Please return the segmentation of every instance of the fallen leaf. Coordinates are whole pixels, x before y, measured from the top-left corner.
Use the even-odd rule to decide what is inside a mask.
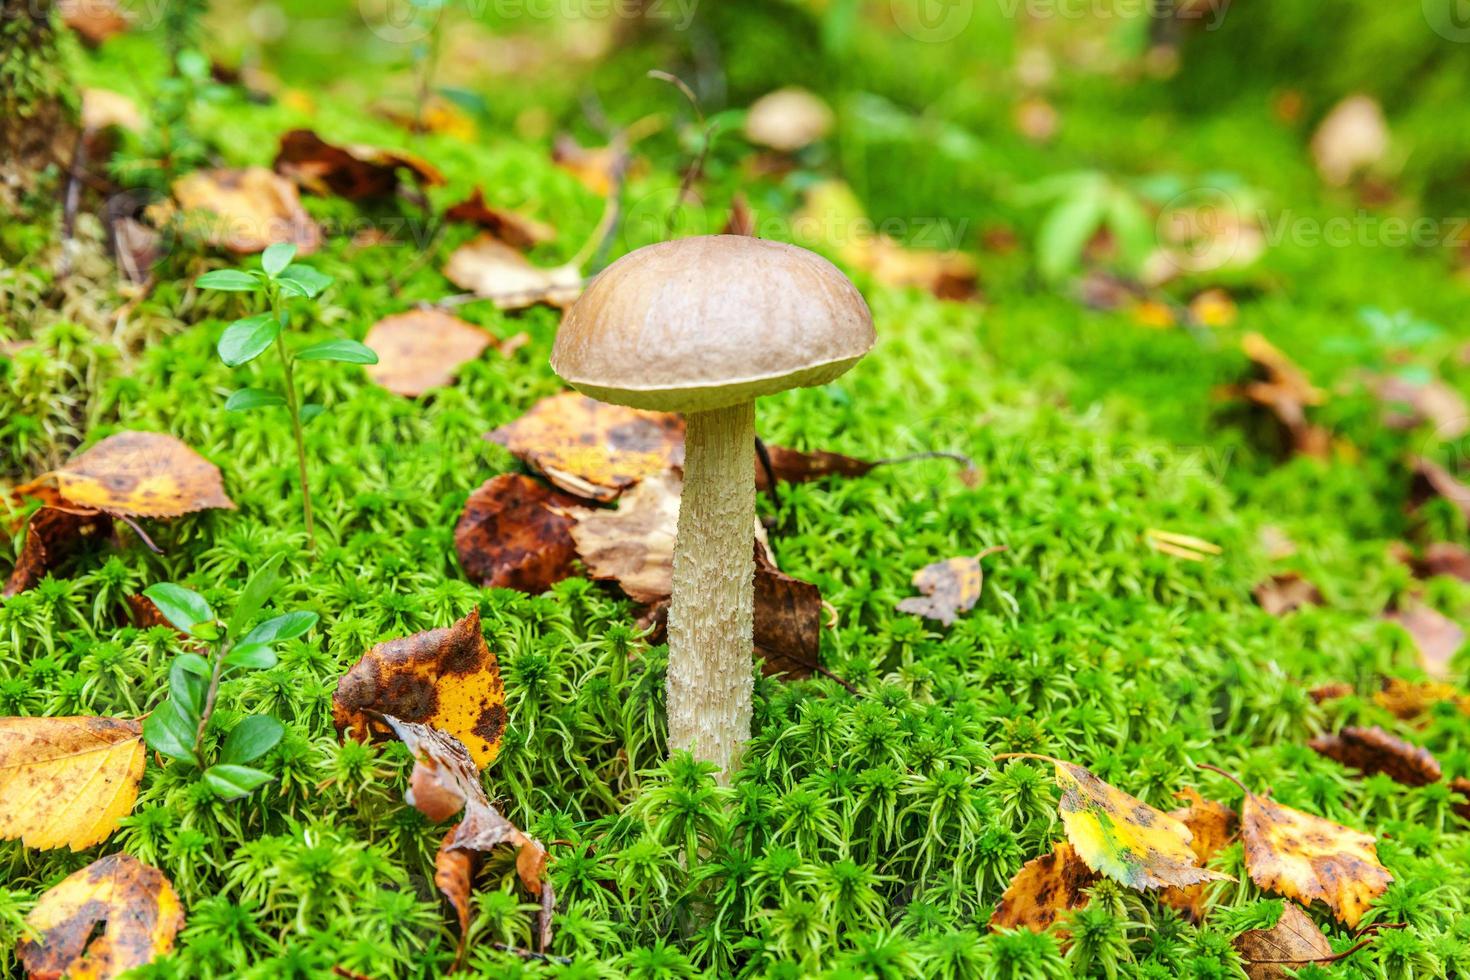
[[[32,980],[56,980],[61,977],[107,980],[149,963],[170,950],[185,919],[177,893],[163,873],[123,852],[103,857],[67,877],[43,894],[25,921],[35,938],[22,939],[15,955]]]
[[[822,99],[805,89],[793,85],[769,93],[756,100],[747,110],[744,126],[745,137],[752,143],[771,148],[784,153],[794,152],[822,139],[830,133],[833,123],[832,111]]]
[[[35,512],[26,525],[25,540],[20,554],[5,586],[3,597],[7,598],[32,588],[79,546],[84,539],[102,537],[111,533],[112,519],[106,515],[87,510],[79,512],[46,505]]]
[[[1438,379],[1419,381],[1399,375],[1389,375],[1376,379],[1373,386],[1376,395],[1385,407],[1384,425],[1395,430],[1409,430],[1425,423],[1432,424],[1435,438],[1445,440],[1457,439],[1470,431],[1470,408],[1458,391]]]
[[[1025,928],[1041,933],[1066,912],[1086,906],[1088,899],[1086,892],[1098,879],[1098,875],[1083,862],[1071,845],[1065,842],[1055,842],[1052,852],[1026,862],[1013,877],[989,921],[990,930]]]
[[[516,248],[524,250],[552,240],[556,237],[556,230],[547,224],[506,209],[490,206],[485,202],[482,189],[478,184],[469,197],[445,210],[445,220],[474,224],[484,229],[487,233]]]
[[[505,697],[497,660],[483,638],[477,608],[450,627],[431,630],[381,643],[370,649],[339,681],[333,697],[333,716],[336,727],[362,742],[388,734],[376,715],[391,715],[411,723],[432,726],[463,742],[479,766],[487,765],[498,753],[506,720]]]
[[[13,491],[18,495],[34,496],[49,486],[60,495],[62,506],[80,511],[91,510],[117,515],[163,518],[176,517],[205,509],[237,509],[233,501],[224,492],[219,469],[174,436],[155,432],[125,431],[105,438],[61,467]]]
[[[56,9],[66,26],[76,32],[88,46],[97,47],[110,38],[129,29],[130,21],[114,0],[57,0]]]
[[[782,573],[767,554],[766,549],[757,542],[755,548],[753,639],[756,655],[764,659],[763,670],[766,675],[782,674],[794,678],[809,678],[819,665],[820,634],[822,625],[822,598],[817,586]]]
[[[1434,497],[1440,497],[1457,508],[1470,521],[1470,487],[1460,482],[1447,470],[1427,458],[1420,457],[1415,460],[1413,470],[1414,477],[1410,492],[1411,506],[1416,508]]]
[[[420,187],[443,184],[443,178],[437,169],[418,157],[399,151],[359,144],[336,145],[326,142],[310,129],[296,129],[283,134],[274,164],[274,170],[312,192],[321,195],[334,195],[354,201],[391,196],[398,190],[400,171],[406,171]]]
[[[1185,823],[1111,786],[1080,766],[1055,761],[1056,780],[1063,793],[1058,806],[1068,839],[1089,868],[1136,890],[1173,887],[1181,888],[1211,880],[1232,880],[1230,876],[1198,866],[1195,852],[1191,848],[1193,834]]]
[[[1289,358],[1260,334],[1252,332],[1242,338],[1240,346],[1252,363],[1253,377],[1239,384],[1222,389],[1222,396],[1243,398],[1255,405],[1268,411],[1285,434],[1292,448],[1297,452],[1314,456],[1325,456],[1330,446],[1330,435],[1325,429],[1311,423],[1307,417],[1307,408],[1322,405],[1325,396]]]
[[[453,534],[460,564],[472,581],[483,587],[516,589],[538,595],[555,583],[574,574],[575,546],[570,532],[576,520],[563,512],[582,503],[579,499],[547,487],[533,478],[517,474],[503,474],[486,481],[470,495]]]
[[[964,556],[948,559],[925,566],[913,574],[912,583],[923,595],[903,599],[897,605],[898,611],[917,615],[937,621],[947,626],[952,625],[960,614],[973,608],[980,596],[983,585],[983,570],[980,561],[989,555],[1005,550],[1005,546],[992,546],[973,556]]]
[[[477,358],[487,346],[494,344],[495,338],[485,330],[442,311],[433,309],[416,309],[382,318],[370,328],[363,342],[378,354],[378,362],[364,367],[370,379],[387,390],[408,397],[417,397],[434,388],[448,386],[462,365]]]
[[[816,481],[830,476],[859,477],[870,472],[879,464],[836,453],[825,451],[804,452],[779,446],[765,446],[772,472],[778,482],[801,483]],[[766,471],[757,459],[757,489],[766,489],[768,485]]]
[[[577,550],[592,578],[616,581],[625,593],[637,602],[652,603],[668,597],[672,590],[673,553],[676,535],[682,481],[674,472],[666,471],[642,480],[623,494],[616,510],[577,508],[568,511],[577,521],[570,531]]]
[[[1405,609],[1383,613],[1382,619],[1399,624],[1411,637],[1418,652],[1420,664],[1426,673],[1436,680],[1446,680],[1453,676],[1451,661],[1465,641],[1465,633],[1456,623],[1434,609],[1418,604]]]
[[[178,179],[173,186],[173,197],[183,214],[183,227],[210,245],[239,254],[257,253],[276,243],[296,244],[299,255],[308,255],[319,249],[322,239],[321,230],[301,205],[296,188],[291,182],[263,167],[220,169],[194,171]],[[167,226],[172,207],[166,202],[148,210],[157,227]]]
[[[87,717],[0,718],[0,839],[20,839],[27,847],[45,850],[64,845],[78,852],[104,840],[132,810],[147,758],[140,723],[130,719]]]
[[[1374,837],[1285,806],[1247,791],[1240,815],[1246,867],[1253,881],[1261,888],[1305,904],[1321,899],[1332,911],[1337,919],[1353,929],[1373,899],[1382,894],[1394,878],[1378,861]]]
[[[442,272],[455,285],[491,301],[501,310],[518,310],[541,303],[562,308],[569,306],[582,292],[583,278],[580,270],[570,265],[546,268],[535,266],[519,251],[488,232],[482,234],[452,252]]]
[[[1254,588],[1253,595],[1264,611],[1273,616],[1282,616],[1308,605],[1322,605],[1323,598],[1318,588],[1297,572],[1289,571],[1271,575]]]
[[[1394,678],[1385,680],[1383,688],[1374,695],[1374,702],[1402,720],[1412,720],[1432,709],[1434,705],[1444,702],[1454,702],[1461,712],[1470,715],[1470,695],[1463,694],[1456,688],[1446,683],[1434,681],[1414,682]]]
[[[1390,734],[1379,727],[1361,727],[1347,726],[1335,734],[1319,736],[1308,743],[1313,750],[1344,765],[1368,774],[1385,773],[1397,782],[1410,786],[1423,786],[1438,782],[1444,777],[1440,765],[1428,751]]]
[[[1169,816],[1183,823],[1192,835],[1190,846],[1200,865],[1204,866],[1237,835],[1238,823],[1237,815],[1234,810],[1216,801],[1204,799],[1193,787],[1187,787],[1174,795],[1176,799],[1184,800],[1188,805],[1170,812]],[[1199,923],[1203,921],[1207,912],[1208,891],[1205,883],[1198,883],[1181,888],[1171,887],[1160,892],[1160,901],[1183,912],[1190,921]]]
[[[541,400],[525,415],[490,432],[486,438],[501,445],[560,488],[578,496],[604,502],[610,501],[643,479],[683,465],[684,424],[679,415],[639,410],[597,401],[575,392],[564,392]]]
[[[1296,903],[1287,901],[1275,926],[1269,929],[1250,930],[1235,937],[1233,944],[1242,957],[1248,980],[1289,980],[1299,968],[1311,962],[1332,958],[1333,951],[1325,936],[1313,921]]]
[[[1389,129],[1382,110],[1377,101],[1370,96],[1359,94],[1347,97],[1335,105],[1319,125],[1311,141],[1311,151],[1319,173],[1325,182],[1333,186],[1344,186],[1358,173],[1375,165],[1385,157],[1389,148]]]

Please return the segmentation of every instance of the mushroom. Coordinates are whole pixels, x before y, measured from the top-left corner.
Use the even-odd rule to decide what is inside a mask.
[[[686,420],[685,479],[678,521],[668,633],[667,705],[670,749],[686,748],[718,765],[722,779],[729,779],[750,729],[752,707],[753,537],[755,522],[754,400],[761,395],[827,383],[850,369],[875,343],[871,315],[860,293],[836,267],[816,254],[794,246],[743,236],[715,235],[661,242],[630,253],[601,272],[564,316],[550,360],[555,371],[576,389],[599,400],[643,409],[683,412]]]

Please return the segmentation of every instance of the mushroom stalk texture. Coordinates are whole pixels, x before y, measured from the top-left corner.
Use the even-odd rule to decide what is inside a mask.
[[[670,748],[687,748],[718,765],[722,782],[736,767],[751,725],[753,683],[752,652],[754,564],[751,543],[755,517],[753,401],[686,415],[685,477],[674,557],[672,597],[668,620],[668,723]]]

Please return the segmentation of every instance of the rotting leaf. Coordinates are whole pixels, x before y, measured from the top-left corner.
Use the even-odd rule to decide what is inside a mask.
[[[1276,924],[1269,929],[1250,930],[1235,937],[1233,944],[1242,957],[1246,974],[1251,980],[1288,980],[1296,970],[1309,963],[1332,958],[1333,952],[1329,942],[1315,923],[1295,902],[1287,901]]]
[[[1057,782],[1062,791],[1059,809],[1068,839],[1088,866],[1106,876],[1137,890],[1174,887],[1181,888],[1211,880],[1232,880],[1230,876],[1198,866],[1196,853],[1191,849],[1193,834],[1185,823],[1104,782],[1085,768],[1053,759]]]
[[[321,230],[302,207],[296,188],[291,182],[263,167],[241,169],[218,169],[194,171],[178,179],[172,187],[173,197],[183,214],[184,228],[197,235],[208,244],[238,254],[260,253],[271,244],[286,243],[296,244],[299,256],[311,254],[319,248],[322,240]],[[149,210],[156,226],[164,227],[172,207],[165,204]]]
[[[504,473],[485,482],[470,495],[454,532],[455,547],[461,566],[472,581],[483,587],[511,588],[532,594],[542,593],[553,584],[574,574],[576,548],[570,532],[576,521],[565,510],[581,505],[580,499],[545,486],[530,476]]]
[[[326,142],[309,129],[296,129],[283,134],[273,169],[318,195],[334,195],[353,201],[390,196],[399,188],[399,171],[407,171],[418,185],[427,186],[442,184],[443,178],[439,171],[424,160],[405,152],[358,144],[337,145]]]
[[[103,440],[57,469],[13,491],[20,496],[39,496],[51,488],[60,496],[59,506],[80,511],[98,511],[118,515],[162,518],[179,516],[205,509],[237,509],[235,504],[224,492],[219,469],[174,436],[154,432],[124,431]]]
[[[1026,862],[1013,877],[989,921],[990,930],[1025,928],[1041,933],[1065,913],[1086,906],[1088,899],[1086,892],[1098,879],[1098,875],[1083,862],[1069,842],[1059,841],[1054,844],[1052,852]]]
[[[1397,782],[1410,786],[1423,786],[1438,782],[1444,777],[1440,765],[1428,751],[1390,734],[1378,726],[1368,727],[1347,726],[1334,735],[1319,736],[1308,743],[1313,750],[1344,765],[1368,774],[1385,773]]]
[[[147,760],[141,724],[129,718],[79,717],[0,718],[0,839],[20,839],[25,846],[44,850],[66,845],[77,852],[104,840],[132,810]]]
[[[820,634],[822,625],[822,599],[819,589],[813,584],[787,575],[779,570],[760,543],[756,541],[755,550],[753,641],[756,654],[764,659],[763,670],[768,675],[781,674],[794,678],[809,678],[819,667]]]
[[[168,879],[158,870],[123,852],[103,857],[72,874],[44,893],[25,920],[34,937],[23,939],[16,948],[17,958],[33,980],[54,980],[61,977],[106,979],[147,964],[170,949],[185,919],[179,899]]]
[[[1246,867],[1253,881],[1263,889],[1306,904],[1321,899],[1339,921],[1354,929],[1372,901],[1385,891],[1394,878],[1378,861],[1374,837],[1245,791],[1241,820]]]
[[[1298,572],[1288,571],[1271,575],[1254,588],[1253,595],[1264,611],[1273,616],[1282,616],[1308,605],[1322,605],[1323,598],[1319,590]]]
[[[989,555],[1006,550],[1006,546],[992,546],[973,556],[964,556],[948,559],[925,566],[913,574],[912,583],[923,595],[905,598],[897,604],[898,611],[918,615],[935,620],[947,626],[955,622],[959,614],[970,610],[979,599],[983,585],[983,570],[980,561]]]
[[[556,237],[556,230],[548,224],[509,210],[488,205],[485,201],[482,188],[478,184],[469,197],[449,207],[445,212],[446,220],[477,225],[493,236],[513,247],[524,250],[552,240]]]
[[[540,304],[563,308],[570,306],[582,292],[583,273],[574,266],[541,267],[533,265],[520,251],[486,231],[458,248],[450,256],[443,270],[444,276],[457,286],[491,301],[501,310],[517,310]]]
[[[576,392],[564,392],[543,399],[518,419],[491,431],[485,438],[497,442],[567,493],[602,502],[609,502],[640,481],[684,464],[684,423],[678,415],[641,410],[600,402]]]
[[[1418,652],[1420,664],[1426,673],[1436,680],[1448,680],[1452,675],[1449,663],[1465,641],[1465,631],[1452,620],[1432,608],[1420,605],[1415,605],[1408,608],[1384,613],[1382,618],[1400,625],[1411,637]]]
[[[1192,835],[1190,846],[1201,866],[1205,866],[1216,854],[1233,840],[1238,831],[1238,817],[1235,811],[1221,803],[1203,798],[1194,787],[1187,787],[1175,794],[1175,798],[1187,802],[1184,807],[1171,811],[1169,815],[1183,823]],[[1207,911],[1208,888],[1206,883],[1199,883],[1181,888],[1171,887],[1160,892],[1160,901],[1181,911],[1194,923],[1203,922]]]
[[[434,388],[450,385],[458,369],[464,364],[477,358],[489,346],[495,344],[495,338],[485,330],[438,309],[417,309],[384,317],[370,328],[362,343],[378,354],[378,362],[364,367],[369,378],[387,390],[408,397],[417,397]]]
[[[450,627],[431,630],[381,643],[370,649],[339,681],[333,699],[334,725],[359,741],[386,736],[389,730],[373,714],[391,715],[412,723],[434,726],[463,742],[479,766],[490,763],[498,752],[506,720],[505,696],[496,657],[484,641],[477,608]]]

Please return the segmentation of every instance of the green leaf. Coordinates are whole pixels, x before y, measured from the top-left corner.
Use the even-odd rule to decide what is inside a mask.
[[[228,764],[217,764],[206,770],[203,775],[204,780],[220,799],[227,801],[242,798],[273,778],[269,774],[247,766]]]
[[[267,247],[262,254],[261,259],[262,268],[267,276],[274,278],[284,271],[291,263],[297,252],[297,246],[292,243],[276,243]]]
[[[200,719],[207,688],[208,667],[205,675],[201,676],[194,672],[192,668],[183,662],[188,655],[183,655],[170,664],[169,679],[169,700],[174,706],[180,716],[187,724],[196,728]]]
[[[144,590],[143,594],[153,602],[165,619],[179,629],[187,632],[198,623],[211,621],[215,618],[214,613],[203,597],[191,590],[173,583],[157,583]]]
[[[236,367],[251,361],[269,348],[281,331],[281,324],[273,313],[264,313],[234,321],[226,328],[217,344],[217,351],[220,358],[227,366]]]
[[[1058,281],[1075,268],[1088,241],[1097,230],[1104,216],[1105,199],[1089,190],[1065,200],[1046,215],[1039,230],[1037,239],[1038,265],[1043,277],[1052,283]]]
[[[268,644],[252,643],[235,646],[225,658],[224,662],[227,668],[253,669],[267,669],[276,665],[277,659],[275,652]]]
[[[302,349],[295,354],[296,359],[308,361],[334,361],[358,364],[378,364],[378,355],[359,341],[347,339],[337,339],[314,344]]]
[[[292,264],[279,274],[276,280],[283,290],[292,294],[314,299],[335,281],[332,277],[309,266],[301,264]]]
[[[225,269],[204,273],[195,280],[195,285],[200,288],[227,291],[248,292],[260,288],[261,280],[256,276],[245,271]]]
[[[255,759],[266,753],[278,743],[284,734],[285,729],[281,722],[270,716],[249,716],[231,730],[222,749],[220,757],[221,762],[229,764],[242,764]]]
[[[143,738],[149,747],[169,758],[185,760],[192,760],[197,723],[192,726],[181,716],[172,700],[165,700],[143,721]]]
[[[225,408],[231,411],[244,411],[258,408],[283,406],[287,403],[281,395],[260,389],[246,388],[233,392],[226,401]]]
[[[300,421],[303,426],[308,425],[327,410],[324,405],[313,403],[308,403],[301,406],[300,413]]]
[[[241,633],[275,592],[280,583],[279,568],[285,556],[282,551],[267,559],[251,576],[242,591],[229,620],[228,631],[232,637]]]
[[[240,645],[255,644],[268,644],[295,638],[305,634],[317,623],[318,617],[314,611],[293,611],[269,619],[259,624],[240,640]]]

